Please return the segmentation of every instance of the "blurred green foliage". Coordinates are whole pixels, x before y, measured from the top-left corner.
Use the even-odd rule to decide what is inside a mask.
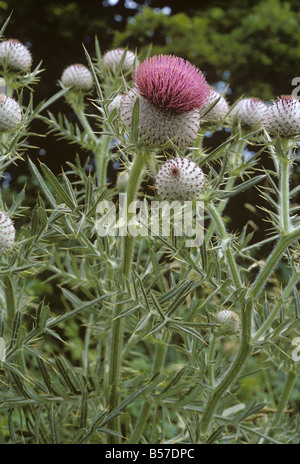
[[[232,2],[228,5],[218,1],[212,1],[205,5],[199,2],[199,9],[190,11],[190,16],[182,11],[170,16],[147,7],[129,21],[125,31],[115,31],[114,46],[127,45],[132,48],[137,47],[139,51],[148,49],[149,44],[153,43],[152,53],[168,53],[178,55],[190,60],[204,71],[211,83],[221,79],[229,81],[233,97],[237,98],[242,94],[267,99],[271,99],[282,93],[292,93],[291,81],[297,74],[300,62],[300,37],[299,33],[300,13],[295,8],[296,2],[283,2],[279,0],[263,0],[258,2]]]

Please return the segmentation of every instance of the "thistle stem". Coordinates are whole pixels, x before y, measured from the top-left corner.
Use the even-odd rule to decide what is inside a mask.
[[[271,423],[267,429],[266,435],[272,436],[272,430],[279,421],[287,405],[297,377],[297,374],[295,370],[288,372],[285,383],[283,391],[279,401],[275,415]],[[259,445],[267,442],[268,441],[264,438],[260,440]]]
[[[139,441],[144,429],[148,419],[151,407],[151,402],[147,399],[144,403],[140,414],[133,431],[127,444],[138,444]],[[169,332],[165,331],[162,337],[161,343],[156,346],[156,352],[154,361],[152,369],[152,376],[153,376],[162,369],[163,364],[167,348],[167,343],[170,337]]]
[[[290,215],[289,194],[289,176],[290,162],[289,157],[284,157],[282,156],[280,160],[280,177],[279,175],[280,183],[279,211],[280,217],[280,221],[283,234],[288,234],[291,229]]]
[[[119,317],[124,308],[118,297],[115,307],[112,320],[110,342],[110,354],[108,380],[109,385],[111,388],[109,403],[111,410],[115,409],[119,403],[119,387],[121,363],[121,358],[123,342],[123,319]],[[143,175],[145,161],[143,153],[137,153],[133,162],[130,175],[127,194],[127,209],[131,202],[135,200]],[[132,264],[133,246],[133,237],[129,235],[125,235],[122,241],[122,255],[121,270],[122,278],[129,279]],[[110,425],[111,429],[120,434],[120,418],[118,416],[112,420]],[[109,444],[115,444],[120,442],[120,436],[116,435],[109,435]]]
[[[214,220],[216,224],[221,241],[224,245],[225,249],[224,253],[226,257],[231,273],[234,282],[237,288],[241,288],[242,284],[240,276],[237,270],[237,268],[232,251],[230,247],[229,241],[230,237],[228,235],[222,219],[217,208],[213,204],[209,204],[207,207],[210,214]]]

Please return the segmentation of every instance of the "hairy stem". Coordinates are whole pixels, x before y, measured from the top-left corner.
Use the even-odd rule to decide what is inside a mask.
[[[123,342],[123,319],[119,317],[125,306],[120,302],[120,298],[118,298],[115,306],[112,320],[110,342],[110,353],[108,381],[111,388],[109,402],[111,410],[115,409],[119,403],[119,388],[121,361],[121,357]],[[144,154],[138,153],[133,162],[129,180],[127,195],[127,209],[131,202],[135,200],[143,174],[144,168]],[[122,251],[121,274],[124,279],[129,279],[132,264],[133,246],[133,236],[127,235],[123,237],[122,246]],[[119,415],[111,421],[110,428],[114,431],[120,434],[120,422]],[[116,435],[109,435],[109,444],[115,444],[120,442],[120,436]]]

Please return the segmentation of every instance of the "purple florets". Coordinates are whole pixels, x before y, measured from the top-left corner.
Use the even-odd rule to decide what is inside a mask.
[[[190,63],[179,57],[163,55],[159,55],[147,59],[138,66],[134,76],[135,83],[141,95],[145,97],[154,104],[165,109],[172,110],[177,113],[189,112],[199,108],[204,104],[210,92],[210,89],[202,72]]]

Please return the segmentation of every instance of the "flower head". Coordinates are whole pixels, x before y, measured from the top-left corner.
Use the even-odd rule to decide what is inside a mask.
[[[217,321],[221,324],[221,328],[222,332],[229,334],[233,334],[238,332],[240,327],[240,319],[237,313],[234,312],[230,310],[225,309],[218,312],[216,316]]]
[[[291,137],[295,136],[300,135],[300,102],[295,98],[291,96],[282,96],[268,106],[265,112],[263,121],[263,125],[268,132],[273,135],[278,134],[283,137]]]
[[[198,198],[204,186],[204,174],[200,167],[194,162],[186,158],[179,157],[169,160],[161,166],[156,177],[156,187],[159,197],[163,200],[167,200],[171,201],[175,200],[180,201],[192,200]]]
[[[121,102],[119,111],[122,119],[128,127],[131,127],[133,109],[137,98],[139,96],[139,134],[145,146],[160,146],[172,140],[180,147],[185,147],[190,145],[196,137],[200,123],[200,116],[199,111],[194,111],[183,113],[174,114],[173,112],[167,111],[155,105],[143,96],[140,96],[137,88],[133,88],[124,95]]]
[[[19,125],[21,121],[22,117],[22,111],[20,105],[12,98],[2,94],[0,94],[0,131],[4,131],[8,130],[13,129]]]
[[[213,123],[211,124],[218,123],[224,119],[229,110],[229,106],[225,98],[218,93],[215,89],[211,87],[210,92],[206,101],[206,103],[201,106],[200,111],[201,114],[216,100],[219,98],[219,100],[215,105],[204,117],[204,122]]]
[[[147,59],[139,65],[135,73],[134,78],[135,83],[139,90],[140,94],[146,98],[155,105],[161,108],[179,113],[189,112],[199,108],[205,103],[209,93],[209,87],[201,71],[184,59],[173,56],[159,55]]]
[[[72,86],[74,90],[77,90],[85,92],[89,91],[93,85],[93,77],[91,73],[87,67],[81,64],[73,64],[66,68],[61,76],[61,80],[64,86]]]
[[[125,50],[121,48],[117,48],[109,51],[104,54],[103,59],[103,65],[107,68],[109,68],[115,70],[117,69],[120,63],[125,52]],[[134,63],[138,64],[138,60],[136,56],[133,52],[129,51],[126,51],[122,68],[125,71],[132,69],[134,65]]]
[[[205,102],[209,92],[209,87],[201,71],[183,59],[172,56],[160,55],[147,59],[139,65],[134,75],[134,87],[127,92],[123,98],[120,107],[120,115],[126,124],[131,127],[132,112],[137,98],[139,96],[139,136],[143,138],[144,145],[149,146],[162,145],[172,140],[181,147],[185,147],[191,144],[196,137],[200,123],[199,107]]]
[[[13,248],[15,237],[15,229],[11,220],[5,213],[0,211],[0,254],[1,256],[7,253]]]
[[[242,127],[249,129],[259,126],[261,126],[264,113],[266,109],[266,106],[260,99],[252,97],[253,98],[247,98],[240,100],[231,112],[231,116],[234,123],[240,121]]]
[[[0,61],[1,65],[6,64],[10,69],[21,72],[27,72],[30,68],[32,64],[32,59],[31,54],[27,47],[22,44],[22,43],[15,39],[10,39],[0,43]]]

